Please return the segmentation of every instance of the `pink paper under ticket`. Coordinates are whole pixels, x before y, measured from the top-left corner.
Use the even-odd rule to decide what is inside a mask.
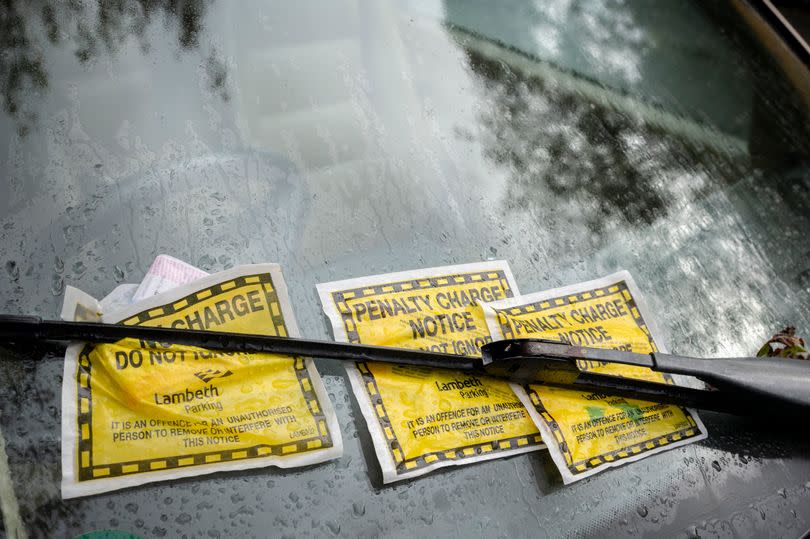
[[[133,303],[188,283],[209,275],[208,273],[176,258],[162,254],[156,258],[132,297]]]

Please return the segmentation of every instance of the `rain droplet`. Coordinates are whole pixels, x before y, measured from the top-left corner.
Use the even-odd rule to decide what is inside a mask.
[[[648,509],[644,506],[639,506],[637,509],[637,513],[643,518],[647,516],[648,514]]]
[[[123,269],[119,266],[115,265],[113,270],[114,278],[116,282],[121,282],[123,281],[125,277],[125,273]]]
[[[125,505],[125,509],[131,513],[133,513],[133,514],[137,512],[139,507],[137,504],[130,502]]]
[[[197,266],[205,270],[209,270],[213,268],[214,264],[216,264],[216,260],[212,257],[208,255],[204,255],[198,260]]]
[[[63,294],[65,284],[63,278],[59,275],[54,275],[52,279],[51,292],[54,296],[59,296]]]
[[[83,261],[77,261],[72,267],[74,273],[78,275],[79,275],[83,274],[86,270],[87,269]]]
[[[64,262],[62,258],[58,256],[56,256],[54,260],[54,269],[57,273],[61,273],[64,269]]]
[[[338,535],[340,532],[341,527],[339,523],[332,521],[328,521],[327,520],[326,525],[333,534]]]
[[[5,268],[10,277],[16,282],[19,278],[19,268],[14,260],[10,260],[5,263]]]
[[[781,488],[777,491],[780,496],[784,498],[787,498],[787,493],[785,488]]]
[[[721,466],[718,461],[717,462],[716,460],[711,463],[712,467],[717,471],[721,471]]]
[[[190,514],[186,513],[182,513],[176,517],[175,521],[179,524],[187,524],[192,521],[192,518]]]
[[[353,505],[353,512],[356,517],[360,517],[364,515],[365,515],[366,510],[365,505],[358,502],[354,502]]]

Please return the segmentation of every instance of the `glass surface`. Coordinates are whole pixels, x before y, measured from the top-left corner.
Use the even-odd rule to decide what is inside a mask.
[[[636,276],[672,352],[703,356],[749,355],[788,322],[810,336],[810,283],[808,91],[797,88],[749,31],[731,3],[620,1],[379,1],[375,0],[58,2],[9,1],[0,6],[0,251],[3,255],[0,300],[4,312],[57,318],[66,283],[100,298],[121,282],[139,282],[155,255],[166,252],[211,272],[239,264],[270,261],[281,263],[304,337],[332,338],[315,292],[315,283],[386,272],[488,259],[507,259],[524,293],[590,279],[624,268]],[[65,502],[59,492],[61,356],[30,350],[21,361],[0,361],[1,426],[19,510],[28,535],[63,537],[111,527],[150,537],[293,536],[648,536],[733,537],[798,536],[810,527],[810,449],[800,417],[792,428],[704,412],[710,438],[564,487],[546,451],[446,470],[383,487],[369,436],[340,365],[318,361],[341,424],[346,454],[336,461],[296,470],[261,469],[162,483]]]

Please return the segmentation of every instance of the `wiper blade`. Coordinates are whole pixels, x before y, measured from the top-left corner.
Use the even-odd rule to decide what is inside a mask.
[[[74,341],[112,343],[128,338],[148,342],[194,346],[211,350],[257,352],[354,361],[375,361],[415,366],[444,368],[478,373],[524,384],[532,383],[738,414],[766,413],[776,410],[810,409],[810,362],[790,359],[738,358],[704,359],[658,353],[641,354],[617,350],[574,346],[561,342],[538,339],[517,339],[491,342],[482,348],[482,358],[418,350],[251,334],[85,322],[68,322],[25,316],[0,315],[0,342],[15,343],[46,341]],[[661,373],[693,376],[711,385],[713,389],[697,389],[599,373],[588,369],[588,362],[645,367]]]

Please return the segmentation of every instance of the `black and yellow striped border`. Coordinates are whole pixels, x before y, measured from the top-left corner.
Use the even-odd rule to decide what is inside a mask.
[[[81,481],[120,476],[146,472],[278,455],[283,456],[331,447],[333,443],[321,406],[303,359],[295,356],[293,366],[303,394],[313,418],[318,426],[318,436],[283,444],[261,444],[240,449],[205,452],[100,465],[94,465],[92,440],[93,404],[91,380],[92,372],[92,362],[90,356],[96,345],[86,344],[80,352],[77,373],[78,476]],[[195,304],[235,289],[260,285],[265,295],[270,321],[278,335],[287,336],[287,328],[271,275],[265,273],[243,276],[217,284],[184,297],[164,306],[149,309],[136,314],[120,323],[130,325],[137,325],[177,313]]]
[[[355,362],[364,382],[364,388],[372,404],[380,426],[385,436],[390,454],[395,463],[396,472],[401,474],[421,469],[441,461],[451,461],[462,460],[493,452],[510,450],[543,444],[540,435],[514,437],[485,443],[474,444],[456,448],[430,452],[414,457],[406,459],[400,443],[393,428],[378,388],[376,380],[365,362]],[[514,297],[503,270],[493,270],[440,276],[420,279],[414,279],[333,292],[332,299],[343,320],[349,343],[361,344],[361,340],[348,305],[348,300],[422,289],[431,289],[468,284],[498,281],[506,297]]]
[[[664,436],[640,442],[624,449],[609,452],[580,461],[574,462],[572,455],[565,437],[556,420],[545,408],[539,395],[529,386],[524,386],[535,408],[552,432],[556,443],[565,458],[568,469],[574,475],[585,472],[603,464],[635,456],[663,446],[699,435],[700,431],[694,419],[687,409],[682,409],[690,426]],[[635,322],[648,338],[652,351],[658,351],[650,331],[639,310],[625,281],[620,281],[611,285],[573,294],[569,294],[555,298],[550,298],[534,303],[498,310],[496,312],[498,322],[505,339],[515,338],[507,317],[542,311],[593,299],[618,294],[623,298]],[[662,374],[667,383],[674,384],[673,378],[668,374]]]

